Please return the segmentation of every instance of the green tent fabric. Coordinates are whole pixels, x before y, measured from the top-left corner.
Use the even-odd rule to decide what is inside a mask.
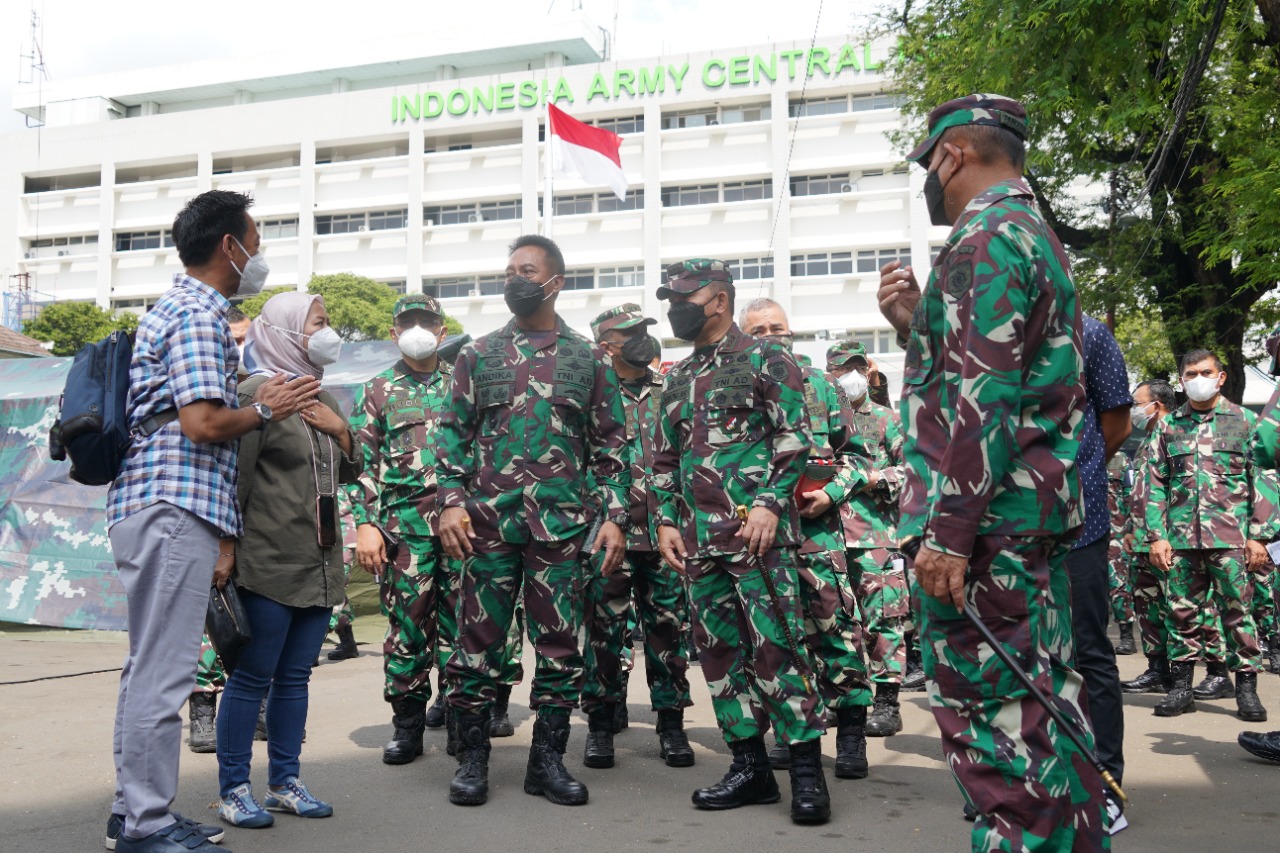
[[[125,599],[113,562],[105,522],[106,487],[84,487],[68,479],[69,465],[49,459],[47,432],[57,416],[59,399],[72,358],[45,358],[0,360],[0,622],[102,630],[125,630],[126,622]],[[326,371],[324,385],[349,413],[357,387],[393,364],[399,356],[394,342],[379,341],[344,344],[341,360]],[[378,611],[378,592],[369,574],[355,568],[348,591],[358,614]],[[354,532],[346,525],[348,553],[354,545]]]

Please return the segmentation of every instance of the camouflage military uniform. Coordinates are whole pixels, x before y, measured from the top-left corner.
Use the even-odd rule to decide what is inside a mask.
[[[578,703],[584,669],[576,638],[583,614],[576,594],[579,554],[588,522],[586,479],[588,471],[600,490],[606,516],[626,528],[629,479],[626,457],[625,421],[616,377],[593,352],[590,343],[558,319],[556,331],[527,333],[513,321],[462,350],[456,362],[452,390],[436,434],[441,508],[465,507],[473,524],[475,553],[465,561],[460,588],[459,641],[447,667],[456,690],[448,699],[455,708],[476,715],[492,705],[505,659],[505,641],[522,591],[527,631],[538,655],[530,705],[536,710],[567,712]]]
[[[644,628],[646,673],[653,711],[680,709],[691,706],[688,677],[688,653],[685,638],[688,622],[687,594],[681,578],[661,561],[656,545],[657,500],[649,487],[663,379],[650,372],[643,379],[632,382],[619,379],[626,424],[627,453],[631,463],[631,485],[628,500],[627,549],[623,564],[607,579],[597,573],[589,581],[586,591],[584,661],[586,676],[582,692],[582,708],[586,713],[624,700],[624,663],[631,648],[630,634],[633,614]],[[644,321],[638,306],[626,305],[600,316],[592,325],[597,341],[606,330],[631,328]]]
[[[226,674],[218,654],[213,648],[208,635],[204,634],[202,638],[196,676],[196,683],[193,693],[209,693],[218,694],[226,684]]]
[[[1251,454],[1258,469],[1265,471],[1273,484],[1280,464],[1280,385],[1278,385],[1256,422],[1254,432],[1251,438]],[[1255,599],[1265,599],[1260,607],[1255,607],[1255,616],[1261,610],[1258,627],[1260,634],[1268,638],[1273,662],[1280,659],[1280,621],[1277,617],[1275,596],[1280,586],[1280,579],[1275,564],[1269,560],[1265,579],[1256,586]],[[1272,374],[1280,373],[1273,350]],[[1268,344],[1275,347],[1277,337],[1274,333]]]
[[[1256,673],[1260,666],[1256,624],[1252,612],[1253,585],[1245,567],[1243,551],[1246,539],[1266,541],[1273,535],[1274,493],[1265,485],[1269,478],[1257,475],[1248,444],[1256,416],[1220,397],[1212,411],[1198,412],[1187,403],[1162,420],[1149,439],[1147,476],[1150,492],[1145,505],[1148,542],[1169,541],[1175,553],[1167,581],[1169,601],[1168,634],[1170,661],[1187,662],[1206,659],[1202,611],[1211,601],[1216,603],[1227,640],[1227,668],[1236,672]]]
[[[1129,625],[1135,620],[1133,594],[1130,577],[1131,557],[1124,550],[1122,540],[1128,517],[1127,495],[1129,490],[1126,482],[1130,474],[1124,454],[1116,453],[1107,465],[1108,487],[1108,506],[1111,522],[1108,550],[1109,588],[1112,617],[1117,625]]]
[[[732,325],[724,338],[677,363],[667,374],[651,484],[658,500],[660,523],[680,530],[686,551],[695,642],[721,732],[728,743],[761,737],[772,721],[782,743],[790,744],[816,740],[826,728],[818,710],[818,694],[806,690],[802,676],[810,664],[796,665],[778,620],[785,618],[793,639],[804,637],[797,566],[801,532],[793,497],[810,445],[800,368],[783,346],[749,337]],[[779,515],[775,544],[761,560],[745,551],[736,506],[765,507]],[[775,612],[761,571],[772,573],[783,613]]]
[[[1066,558],[1084,516],[1076,463],[1085,403],[1080,309],[1065,253],[1039,212],[1032,192],[1022,180],[1010,180],[982,191],[965,207],[938,256],[913,317],[905,358],[901,415],[906,431],[899,535],[923,537],[925,547],[969,560],[963,597],[1015,660],[1027,662],[1027,672],[1092,745],[1092,728],[1082,707],[1083,679],[1068,663],[1073,655]],[[1101,780],[1084,754],[1062,734],[955,607],[930,595],[921,595],[920,641],[932,705],[949,765],[978,815],[970,838],[975,851],[1109,850]],[[930,113],[929,138],[908,158],[926,165],[939,136],[949,127],[976,123],[1001,126],[1025,138],[1022,105],[999,96],[977,95],[948,102]]]

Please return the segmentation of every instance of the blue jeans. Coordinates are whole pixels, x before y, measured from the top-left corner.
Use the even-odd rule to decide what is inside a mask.
[[[312,667],[327,632],[331,609],[326,607],[293,608],[241,588],[239,592],[254,639],[243,650],[238,666],[227,680],[217,714],[217,751],[221,797],[249,780],[255,727],[262,698],[271,690],[266,715],[268,734],[268,785],[281,786],[289,777],[299,775],[299,757],[308,708],[308,688]]]

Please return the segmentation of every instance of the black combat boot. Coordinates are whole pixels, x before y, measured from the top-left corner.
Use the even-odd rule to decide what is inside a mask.
[[[868,775],[868,762],[866,752],[865,726],[867,719],[867,709],[863,706],[837,709],[835,777],[845,779],[863,779]],[[794,762],[795,745],[791,745],[792,756]],[[820,742],[813,741],[815,748],[820,747]],[[825,795],[825,781],[823,790]]]
[[[1121,682],[1122,693],[1129,694],[1156,693],[1161,694],[1167,693],[1172,686],[1168,657],[1161,655],[1148,655],[1148,669],[1134,679]]]
[[[588,791],[585,785],[575,780],[564,767],[563,760],[570,732],[570,721],[569,714],[538,715],[535,721],[524,786],[525,792],[532,795],[542,795],[555,804],[564,805],[582,805],[588,802]]]
[[[1133,622],[1127,623],[1120,623],[1118,627],[1119,631],[1119,641],[1114,650],[1116,655],[1133,655],[1136,651],[1136,646],[1133,631]]]
[[[731,809],[746,805],[778,803],[780,794],[762,735],[751,739],[729,742],[733,757],[729,770],[720,782],[710,787],[696,790],[692,796],[693,804],[700,809],[719,810]]]
[[[613,733],[617,734],[629,727],[629,716],[627,702],[627,697],[630,672],[624,672],[622,675],[622,689],[620,699],[614,706]]]
[[[264,696],[260,705],[258,717],[255,728],[255,734],[254,739],[258,741],[266,741],[268,738],[267,733],[266,712],[268,696]]]
[[[1273,634],[1270,641],[1269,648],[1269,664],[1267,668],[1269,673],[1280,675],[1280,634]]]
[[[865,735],[869,737],[884,737],[891,736],[901,731],[903,727],[898,698],[899,688],[898,684],[877,683],[874,706],[865,726]]]
[[[778,770],[789,769],[791,765],[791,754],[788,746],[782,743],[775,730],[773,747],[768,752],[768,759],[772,768]]]
[[[427,709],[424,721],[426,728],[435,729],[441,728],[445,726],[446,706],[444,678],[442,673],[437,679],[437,691],[432,705]]]
[[[199,692],[191,694],[189,701],[189,750],[195,753],[216,753],[216,729],[215,725],[216,693]]]
[[[667,709],[658,711],[657,731],[660,742],[660,756],[669,767],[676,768],[694,766],[695,757],[683,727],[683,709]]]
[[[505,738],[514,736],[514,728],[509,718],[509,702],[512,689],[510,685],[499,684],[497,688],[497,695],[491,716],[489,734],[491,738]]]
[[[1171,663],[1172,686],[1166,697],[1157,704],[1154,710],[1154,716],[1171,717],[1196,711],[1194,695],[1191,688],[1195,665],[1193,661]]]
[[[348,624],[337,628],[335,632],[338,638],[338,642],[335,648],[330,651],[327,656],[330,661],[339,661],[358,657],[358,650],[352,626]]]
[[[801,824],[820,824],[828,821],[831,813],[829,795],[822,766],[821,743],[818,739],[790,745],[792,757],[790,773],[792,793],[791,816],[793,822]],[[854,709],[840,709],[839,714]],[[864,757],[864,769],[862,775],[866,775]]]
[[[900,688],[902,692],[920,692],[924,690],[926,679],[922,664],[922,658],[913,633],[904,641],[908,644],[903,678]]]
[[[1224,662],[1208,662],[1206,677],[1197,685],[1193,689],[1194,698],[1198,700],[1214,700],[1234,697],[1234,689],[1230,677]]]
[[[589,729],[585,746],[583,762],[586,767],[598,769],[613,768],[615,761],[615,753],[613,739],[613,729],[614,707],[608,703],[590,711],[588,721]]]
[[[462,713],[455,711],[451,714],[452,724],[458,732],[459,740],[457,751],[459,766],[450,785],[450,801],[457,805],[481,805],[487,801],[488,787],[488,765],[490,753],[489,725],[490,719],[487,713]]]
[[[420,698],[403,696],[392,700],[394,730],[391,739],[384,747],[382,759],[385,764],[396,765],[408,764],[423,753],[423,733],[425,726],[426,702]]]
[[[1267,712],[1257,696],[1257,672],[1236,672],[1235,696],[1237,704],[1237,716],[1244,721],[1255,722],[1262,722],[1268,720]]]
[[[445,714],[446,742],[446,753],[450,756],[456,756],[460,745],[460,739],[458,727],[458,714],[453,708],[451,704],[446,703]]]

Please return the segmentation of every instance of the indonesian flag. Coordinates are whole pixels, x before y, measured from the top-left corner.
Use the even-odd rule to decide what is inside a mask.
[[[590,185],[611,187],[620,200],[625,200],[628,184],[621,165],[619,150],[623,139],[613,132],[585,124],[573,118],[552,104],[548,104],[551,156],[553,174],[577,177]]]

